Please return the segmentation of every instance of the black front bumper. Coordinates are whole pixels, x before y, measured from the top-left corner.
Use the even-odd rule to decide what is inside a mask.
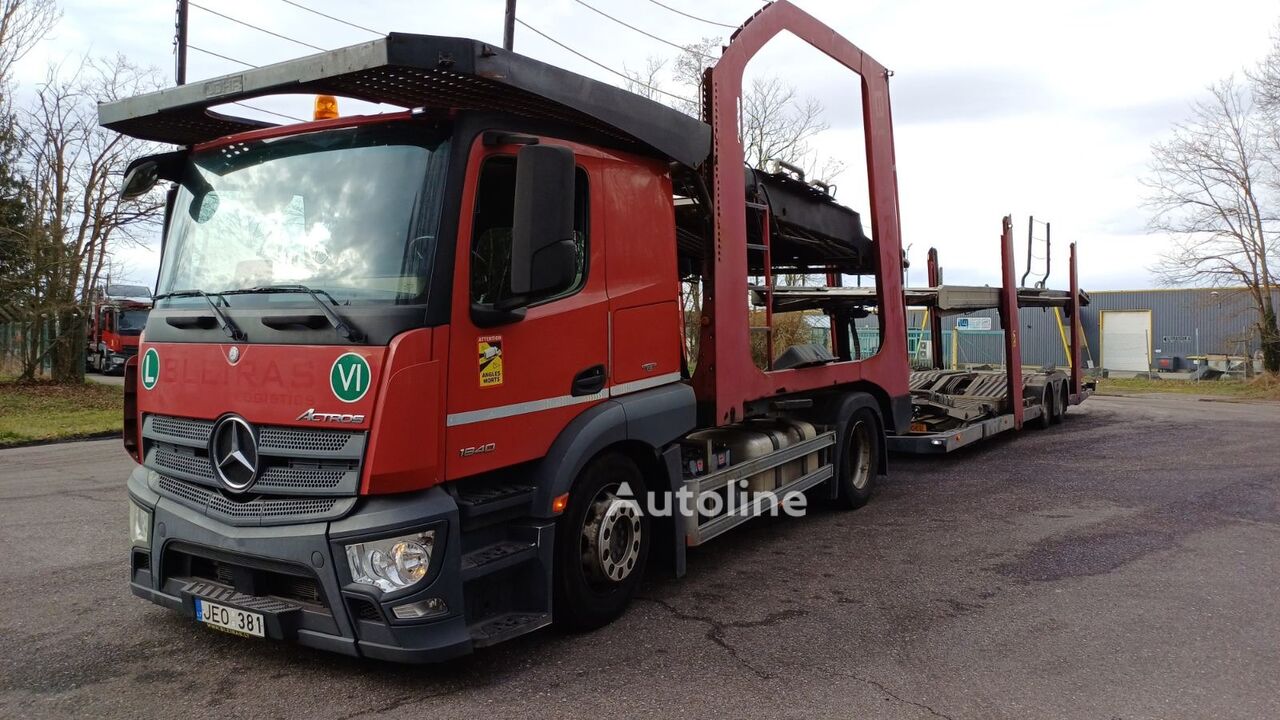
[[[387,498],[363,498],[351,513],[337,521],[266,527],[228,525],[156,493],[148,484],[150,471],[138,467],[128,482],[131,500],[152,511],[151,547],[132,549],[130,587],[135,595],[194,617],[194,598],[199,597],[264,614],[267,637],[349,655],[401,662],[435,662],[471,652],[473,644],[464,613],[457,504],[441,487]],[[384,596],[374,588],[349,581],[344,545],[360,540],[407,534],[433,528],[437,535],[429,577],[406,595]],[[445,602],[448,613],[425,620],[400,620],[393,615],[391,607],[437,597]]]

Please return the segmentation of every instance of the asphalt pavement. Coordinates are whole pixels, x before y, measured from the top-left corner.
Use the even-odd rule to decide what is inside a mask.
[[[0,647],[0,717],[451,718],[554,716],[940,718],[1280,718],[1280,406],[1163,397],[1091,399],[1052,431],[1031,431],[947,458],[894,459],[891,478],[868,507],[855,512],[816,511],[809,518],[759,520],[692,553],[684,581],[653,578],[621,621],[593,633],[575,636],[547,630],[441,666],[403,667],[337,657],[288,645],[219,634],[131,596],[126,586],[125,479],[132,464],[115,439],[0,451]]]
[[[87,381],[95,382],[103,384],[114,385],[123,385],[124,379],[123,375],[105,375],[97,373],[86,372],[85,377]]]

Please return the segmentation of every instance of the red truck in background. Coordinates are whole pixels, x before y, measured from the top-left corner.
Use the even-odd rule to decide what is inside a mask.
[[[108,285],[99,293],[97,298],[91,305],[91,312],[87,327],[86,369],[104,374],[123,374],[126,361],[137,354],[140,335],[145,327],[151,306],[150,292],[146,287]]]
[[[1001,229],[1002,285],[905,290],[886,68],[814,18],[782,0],[768,5],[740,28],[704,80],[702,120],[617,88],[475,40],[404,34],[99,106],[100,122],[111,130],[180,148],[137,160],[125,172],[126,197],[169,183],[162,261],[154,304],[137,356],[126,364],[124,446],[139,464],[128,480],[131,591],[214,629],[365,657],[414,662],[442,660],[546,627],[597,628],[623,613],[650,564],[684,575],[686,551],[799,497],[857,509],[888,470],[888,450],[942,452],[1036,419],[1049,426],[1088,394],[1073,339],[1070,370],[1021,371],[1017,337],[1019,306],[1059,307],[1079,339],[1080,293],[1073,272],[1070,292],[1015,287],[1010,222]],[[737,116],[744,67],[765,42],[788,31],[860,76],[870,196],[870,237],[859,214],[798,173],[746,169]],[[999,307],[1010,350],[1006,371],[911,373],[906,345],[907,300],[945,314]],[[402,112],[275,126],[218,112],[227,103],[280,93],[342,96],[399,106]],[[774,348],[774,315],[792,312],[826,315],[831,341]],[[780,276],[826,277],[825,287],[784,287]],[[864,346],[858,328],[876,327],[876,347]],[[700,293],[700,312],[686,311],[686,292]],[[754,355],[752,337],[762,334],[769,352]]]

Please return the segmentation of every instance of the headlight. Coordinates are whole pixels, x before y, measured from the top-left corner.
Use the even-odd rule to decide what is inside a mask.
[[[385,592],[393,592],[412,586],[425,578],[430,567],[434,541],[434,529],[410,535],[346,545],[346,553],[353,582],[374,586]]]
[[[151,526],[151,512],[130,499],[128,519],[130,540],[132,545],[145,547],[149,547],[149,542]]]

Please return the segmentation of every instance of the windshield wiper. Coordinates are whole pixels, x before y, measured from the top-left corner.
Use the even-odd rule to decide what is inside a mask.
[[[331,326],[343,337],[347,340],[354,343],[362,343],[365,339],[364,334],[347,322],[327,305],[321,298],[321,294],[334,305],[338,305],[337,301],[327,292],[323,290],[316,290],[302,284],[290,284],[252,287],[226,291],[224,295],[239,294],[305,294],[311,297],[320,309]]]
[[[163,293],[152,297],[153,301],[171,298],[194,297],[202,297],[213,311],[219,326],[233,341],[242,342],[247,340],[247,336],[218,306],[211,297],[216,296],[225,303],[227,303],[220,293],[211,294],[199,289],[189,289]]]

